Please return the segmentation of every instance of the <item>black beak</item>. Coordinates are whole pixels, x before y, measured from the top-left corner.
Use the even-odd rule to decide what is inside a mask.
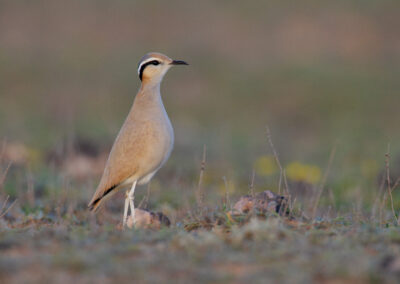
[[[180,60],[174,60],[169,64],[172,65],[190,65],[184,61]]]

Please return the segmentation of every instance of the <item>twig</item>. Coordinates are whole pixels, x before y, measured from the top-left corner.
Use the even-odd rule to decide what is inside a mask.
[[[400,183],[400,177],[398,178],[397,178],[395,182],[391,188],[392,192],[393,192],[396,187],[397,189],[397,187]]]
[[[381,203],[380,202],[379,217],[379,222],[382,226],[384,219],[383,221],[384,215],[384,209],[386,204],[387,198],[387,193],[385,190],[383,193],[383,197]]]
[[[375,219],[377,211],[377,209],[381,210],[380,203],[380,199],[384,192],[385,178],[386,177],[382,176],[380,184],[377,195],[376,196],[373,207],[372,208],[372,218]],[[379,216],[382,216],[381,215],[381,212],[379,211]],[[379,222],[380,221],[380,217],[379,218]]]
[[[0,189],[3,186],[5,179],[12,164],[13,163],[9,162],[6,168],[0,178]]]
[[[2,209],[4,209],[7,202],[8,202],[9,197],[8,195],[0,211],[0,218],[1,218],[6,215],[11,208],[12,208],[15,203],[16,203],[17,199],[13,200],[15,201],[11,203],[10,206],[9,206],[4,210]]]
[[[267,138],[272,151],[277,164],[280,170],[279,188],[279,192],[280,194],[280,190],[282,179],[283,178],[284,183],[286,187],[286,193],[289,197],[290,195],[288,185],[285,173],[283,168],[280,162],[277,151],[276,150],[272,141],[272,137],[268,126],[266,126]]]
[[[200,171],[199,180],[197,190],[197,203],[199,208],[201,208],[203,204],[204,198],[204,194],[202,186],[203,181],[203,177],[205,169],[206,161],[206,146],[204,143],[203,148],[203,153]]]
[[[398,178],[397,179],[392,187],[392,192],[395,190],[400,183],[400,177]],[[400,214],[397,219],[397,225],[400,225]]]
[[[5,202],[4,200],[3,204],[0,209],[0,212],[2,212],[9,199],[9,196],[7,196]]]
[[[226,208],[228,208],[228,206],[231,207],[229,194],[229,190],[227,178],[224,176],[222,177],[225,185],[226,194],[225,199]]]
[[[312,213],[312,217],[313,221],[315,219],[318,206],[321,196],[327,180],[331,167],[332,163],[334,159],[337,147],[337,142],[336,142],[333,147],[330,154],[327,167],[320,185],[318,189],[317,196],[315,200],[313,209]]]
[[[250,193],[253,198],[255,197],[254,188],[255,172],[255,170],[253,169],[251,178],[250,187],[249,185],[250,189]]]
[[[281,194],[281,190],[283,175],[281,170],[280,173],[278,187],[278,194],[280,195]]]
[[[390,142],[388,145],[387,152],[385,155],[385,162],[386,174],[387,188],[389,195],[391,203],[391,207],[393,216],[395,219],[397,223],[398,221],[394,208],[392,193],[391,185],[390,172]],[[385,203],[386,205],[386,202]]]
[[[287,181],[286,170],[284,169],[282,173],[283,180],[285,185],[286,191],[286,195],[287,193],[289,200],[291,196],[289,192],[289,186]]]
[[[363,200],[363,196],[362,195],[360,186],[357,186],[356,188],[356,192],[355,192],[357,197],[358,197],[354,203],[355,205],[355,215],[357,219],[359,222],[362,217],[362,212],[361,214]]]

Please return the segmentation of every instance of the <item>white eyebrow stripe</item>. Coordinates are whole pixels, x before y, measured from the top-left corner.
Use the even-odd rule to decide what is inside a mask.
[[[139,75],[140,71],[140,70],[142,66],[143,65],[151,61],[155,60],[159,61],[160,60],[154,57],[152,57],[150,58],[145,61],[141,62],[138,68],[138,69],[137,71]]]

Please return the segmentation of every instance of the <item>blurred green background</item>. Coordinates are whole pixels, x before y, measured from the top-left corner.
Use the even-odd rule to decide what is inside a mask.
[[[0,1],[0,139],[21,142],[43,158],[65,140],[84,139],[105,149],[109,149],[132,103],[140,83],[136,71],[138,60],[149,51],[162,52],[173,58],[189,61],[190,67],[172,69],[165,78],[162,88],[164,102],[175,129],[176,140],[175,149],[160,178],[165,180],[172,171],[179,178],[195,184],[203,149],[203,144],[207,145],[207,170],[222,184],[221,176],[247,184],[253,168],[258,169],[256,178],[260,187],[277,180],[268,178],[268,158],[272,154],[266,136],[266,124],[270,128],[275,146],[285,167],[294,162],[314,165],[324,171],[332,147],[338,145],[331,175],[341,182],[341,190],[346,190],[346,181],[351,180],[351,186],[363,185],[366,180],[375,188],[380,170],[384,168],[384,155],[390,142],[393,165],[399,152],[400,90],[400,2],[383,0],[349,1],[119,1]],[[264,173],[266,180],[260,180]]]

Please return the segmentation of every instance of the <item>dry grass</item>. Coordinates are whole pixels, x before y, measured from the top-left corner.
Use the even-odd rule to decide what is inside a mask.
[[[205,148],[200,169],[200,181],[192,194],[195,202],[185,203],[181,193],[172,197],[182,205],[174,208],[166,207],[156,192],[149,196],[149,187],[142,199],[154,209],[158,208],[173,219],[172,226],[159,229],[138,229],[123,231],[119,229],[122,199],[117,197],[95,219],[86,209],[86,195],[77,195],[77,191],[70,188],[64,183],[62,192],[56,196],[49,195],[27,194],[29,188],[18,197],[22,202],[10,204],[8,198],[2,203],[0,229],[0,281],[6,283],[19,283],[24,282],[37,283],[50,282],[65,283],[73,281],[80,283],[99,282],[132,281],[142,283],[161,281],[169,283],[242,282],[263,283],[267,279],[272,282],[299,283],[358,283],[396,283],[400,274],[400,252],[398,248],[400,228],[391,215],[390,203],[382,207],[380,217],[375,219],[365,208],[345,212],[318,210],[315,218],[307,218],[300,205],[307,206],[296,200],[278,213],[251,209],[244,213],[236,213],[230,210],[238,199],[238,195],[231,196],[227,183],[216,204],[205,195],[202,203],[198,202],[199,188],[208,192],[207,173],[205,169]],[[256,176],[252,174],[249,197],[258,196],[253,184]],[[382,194],[379,203],[385,203],[386,194]],[[328,169],[335,154],[330,154]],[[277,153],[274,149],[276,161],[280,161]],[[321,193],[321,200],[328,198]],[[308,203],[315,205],[315,198]],[[337,217],[321,217],[325,214]],[[363,198],[360,191],[357,198]],[[328,181],[324,177],[322,184]],[[397,187],[397,182],[390,189]]]

